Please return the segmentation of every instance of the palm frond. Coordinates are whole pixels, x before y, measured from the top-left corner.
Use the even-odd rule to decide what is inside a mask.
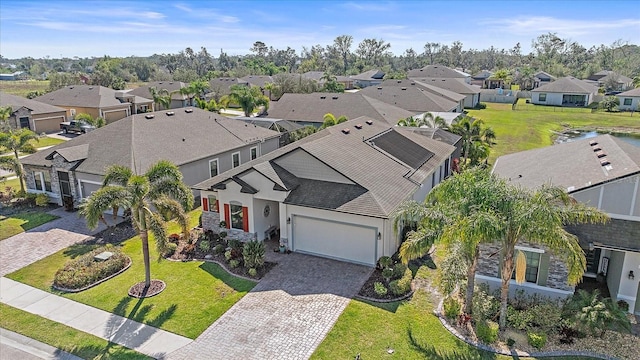
[[[92,229],[96,228],[98,223],[103,217],[104,212],[116,206],[124,208],[128,208],[131,206],[130,197],[130,193],[125,188],[118,186],[105,186],[97,190],[88,198],[80,204],[80,215],[86,219],[88,227]]]
[[[154,236],[158,253],[159,259],[161,259],[162,255],[166,249],[168,240],[167,241],[167,236],[166,223],[160,214],[152,212],[150,209],[145,207],[146,220],[147,228]]]
[[[191,210],[194,202],[193,192],[183,183],[180,181],[176,181],[169,179],[163,179],[165,180],[158,181],[152,184],[151,188],[148,195],[149,199],[157,199],[163,196],[168,196],[178,201],[186,212],[187,211]]]
[[[178,167],[169,161],[167,160],[161,160],[151,165],[151,166],[147,171],[145,175],[149,180],[149,182],[154,183],[160,181],[164,179],[168,179],[176,181],[180,181],[184,178]]]
[[[116,184],[121,186],[125,186],[133,174],[130,168],[120,165],[112,165],[106,169],[106,172],[103,181],[103,186],[111,184]]]
[[[179,202],[170,198],[166,196],[161,196],[153,202],[154,207],[156,207],[161,214],[167,214],[171,218],[175,218],[177,222],[180,226],[184,235],[188,238],[189,234],[189,218],[182,206]]]

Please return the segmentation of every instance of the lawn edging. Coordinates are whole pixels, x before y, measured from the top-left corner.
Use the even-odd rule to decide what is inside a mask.
[[[415,290],[415,289],[412,288],[412,290],[406,294],[394,299],[378,299],[364,296],[356,294],[354,297],[357,299],[371,302],[380,303],[390,303],[405,300],[409,298],[414,294]]]
[[[205,262],[214,263],[218,265],[230,275],[239,278],[246,280],[252,281],[257,283],[261,281],[263,279],[261,278],[259,279],[247,277],[233,273],[226,266],[226,265],[216,260],[208,259],[197,259],[197,258],[182,260],[173,259],[165,257],[162,259],[167,260],[173,262],[187,262],[200,261]],[[279,263],[275,263],[276,265]]]
[[[506,356],[525,357],[547,357],[570,356],[583,356],[606,360],[616,360],[616,357],[606,355],[588,351],[559,351],[537,352],[533,352],[529,353],[521,350],[512,349],[511,351],[502,350],[486,344],[469,339],[460,333],[452,326],[448,322],[446,318],[443,314],[443,305],[444,299],[441,299],[434,313],[438,318],[443,326],[454,336],[468,344],[482,350]]]
[[[119,275],[131,267],[132,263],[131,257],[127,256],[128,262],[128,263],[124,268],[117,272],[109,276],[94,283],[79,289],[70,289],[59,287],[56,286],[52,284],[52,288],[58,291],[60,291],[70,293],[76,293],[87,290],[100,284],[118,275]]]

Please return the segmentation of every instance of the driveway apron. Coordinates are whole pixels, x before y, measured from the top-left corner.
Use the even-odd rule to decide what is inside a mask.
[[[261,282],[213,324],[191,344],[169,355],[169,359],[246,359],[308,359],[333,326],[349,302],[370,275],[372,268],[343,262],[295,253],[286,255],[280,253],[275,260],[279,264],[263,278]]]

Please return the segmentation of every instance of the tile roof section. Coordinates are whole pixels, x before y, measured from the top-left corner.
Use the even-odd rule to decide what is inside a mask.
[[[4,107],[11,106],[13,111],[15,111],[20,108],[23,107],[30,109],[32,112],[32,114],[42,114],[58,112],[66,112],[66,109],[38,101],[11,94],[0,92],[0,106]]]
[[[513,182],[529,188],[535,188],[545,183],[549,183],[565,188],[569,192],[575,191],[640,172],[640,148],[625,142],[610,135],[601,135],[594,138],[585,139],[502,156],[496,160],[493,171],[500,176]],[[593,141],[597,142],[609,161],[610,166],[602,166],[600,160],[589,143]]]
[[[574,77],[564,77],[550,83],[531,90],[533,92],[542,92],[565,93],[580,93],[584,94],[597,93],[597,87],[589,84],[582,80],[578,79]]]
[[[95,85],[70,85],[35,98],[34,100],[57,106],[72,106],[90,108],[127,107],[129,103],[123,103],[116,98],[116,91],[106,87]]]

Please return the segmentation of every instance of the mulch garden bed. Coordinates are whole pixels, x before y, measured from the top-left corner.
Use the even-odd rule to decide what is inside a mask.
[[[55,209],[59,208],[59,206],[55,204],[49,204],[46,206],[36,206],[32,204],[20,203],[14,203],[10,204],[6,203],[2,203],[0,206],[0,215],[9,217],[9,216],[21,213],[41,213],[48,212]]]
[[[146,298],[151,297],[157,295],[163,291],[166,287],[166,284],[160,280],[152,279],[149,288],[145,288],[145,282],[141,282],[134,285],[129,289],[128,294],[133,297],[138,298]]]
[[[376,268],[371,275],[367,280],[358,293],[359,296],[380,300],[391,300],[400,298],[403,296],[398,296],[394,294],[390,291],[385,295],[382,296],[377,294],[374,289],[374,285],[376,282],[380,282],[389,288],[387,282],[382,275],[382,271],[380,269]]]

